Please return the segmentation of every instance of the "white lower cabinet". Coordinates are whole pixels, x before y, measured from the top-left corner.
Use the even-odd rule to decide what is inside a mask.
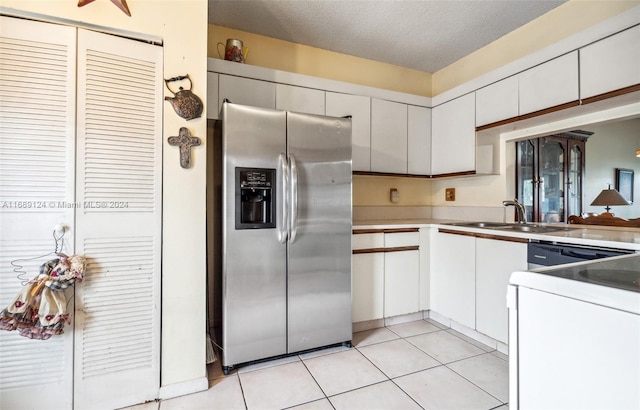
[[[476,330],[503,343],[508,344],[508,311],[506,303],[507,286],[512,272],[527,269],[527,243],[481,238],[476,238]]]
[[[365,253],[352,255],[352,322],[356,323],[364,321],[379,319],[384,318],[384,312],[383,308],[384,304],[384,253]]]
[[[352,271],[352,319],[353,323],[418,312],[420,310],[421,276],[420,231],[416,228],[396,230],[392,229],[354,230],[353,240]]]
[[[431,310],[475,330],[475,286],[476,282],[475,275],[475,237],[464,235],[436,232],[431,247]]]

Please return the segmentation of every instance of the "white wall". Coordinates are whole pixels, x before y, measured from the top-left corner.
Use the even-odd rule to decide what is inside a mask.
[[[161,386],[172,391],[184,391],[194,385],[206,384],[205,347],[206,261],[205,216],[206,146],[206,118],[195,119],[188,122],[176,115],[169,103],[165,103],[163,133],[163,246],[161,372]],[[132,16],[128,17],[109,0],[96,1],[80,8],[76,0],[2,0],[3,12],[12,11],[41,20],[62,21],[72,25],[93,25],[160,37],[163,41],[164,61],[164,79],[188,73],[192,80],[194,93],[206,101],[207,19],[207,0],[128,1]],[[187,126],[192,134],[201,138],[202,145],[192,149],[192,167],[187,169],[180,168],[178,148],[167,145],[167,137],[177,135],[181,126]]]
[[[612,207],[611,212],[620,217],[627,218],[640,218],[640,158],[635,156],[635,151],[640,149],[640,118],[623,121],[614,122],[583,128],[594,133],[588,140],[586,144],[585,186],[584,193],[585,212],[593,212],[600,213],[604,212],[603,207],[593,207],[589,205],[597,195],[610,184],[615,188],[615,168],[621,168],[634,170],[634,202],[632,206],[618,206]]]

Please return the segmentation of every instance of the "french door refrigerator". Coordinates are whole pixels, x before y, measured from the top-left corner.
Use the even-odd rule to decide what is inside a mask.
[[[351,221],[352,214],[351,120],[245,106],[224,102],[222,109],[222,236],[223,257],[222,264],[222,366],[226,375],[231,368],[240,364],[341,343],[349,346],[352,337],[351,306]]]

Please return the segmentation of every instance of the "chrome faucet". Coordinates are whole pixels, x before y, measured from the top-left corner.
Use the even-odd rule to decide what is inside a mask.
[[[525,209],[524,205],[521,203],[516,199],[512,200],[505,200],[502,202],[503,206],[513,206],[516,208],[517,214],[518,223],[525,224],[526,224],[526,220]]]

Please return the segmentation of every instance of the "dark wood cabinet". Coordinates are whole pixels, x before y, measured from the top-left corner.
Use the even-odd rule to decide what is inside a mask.
[[[583,184],[585,164],[585,141],[592,133],[584,131],[573,131],[521,141],[516,142],[516,185],[517,199],[525,205],[527,222],[568,223],[568,215],[581,215],[583,205]]]

